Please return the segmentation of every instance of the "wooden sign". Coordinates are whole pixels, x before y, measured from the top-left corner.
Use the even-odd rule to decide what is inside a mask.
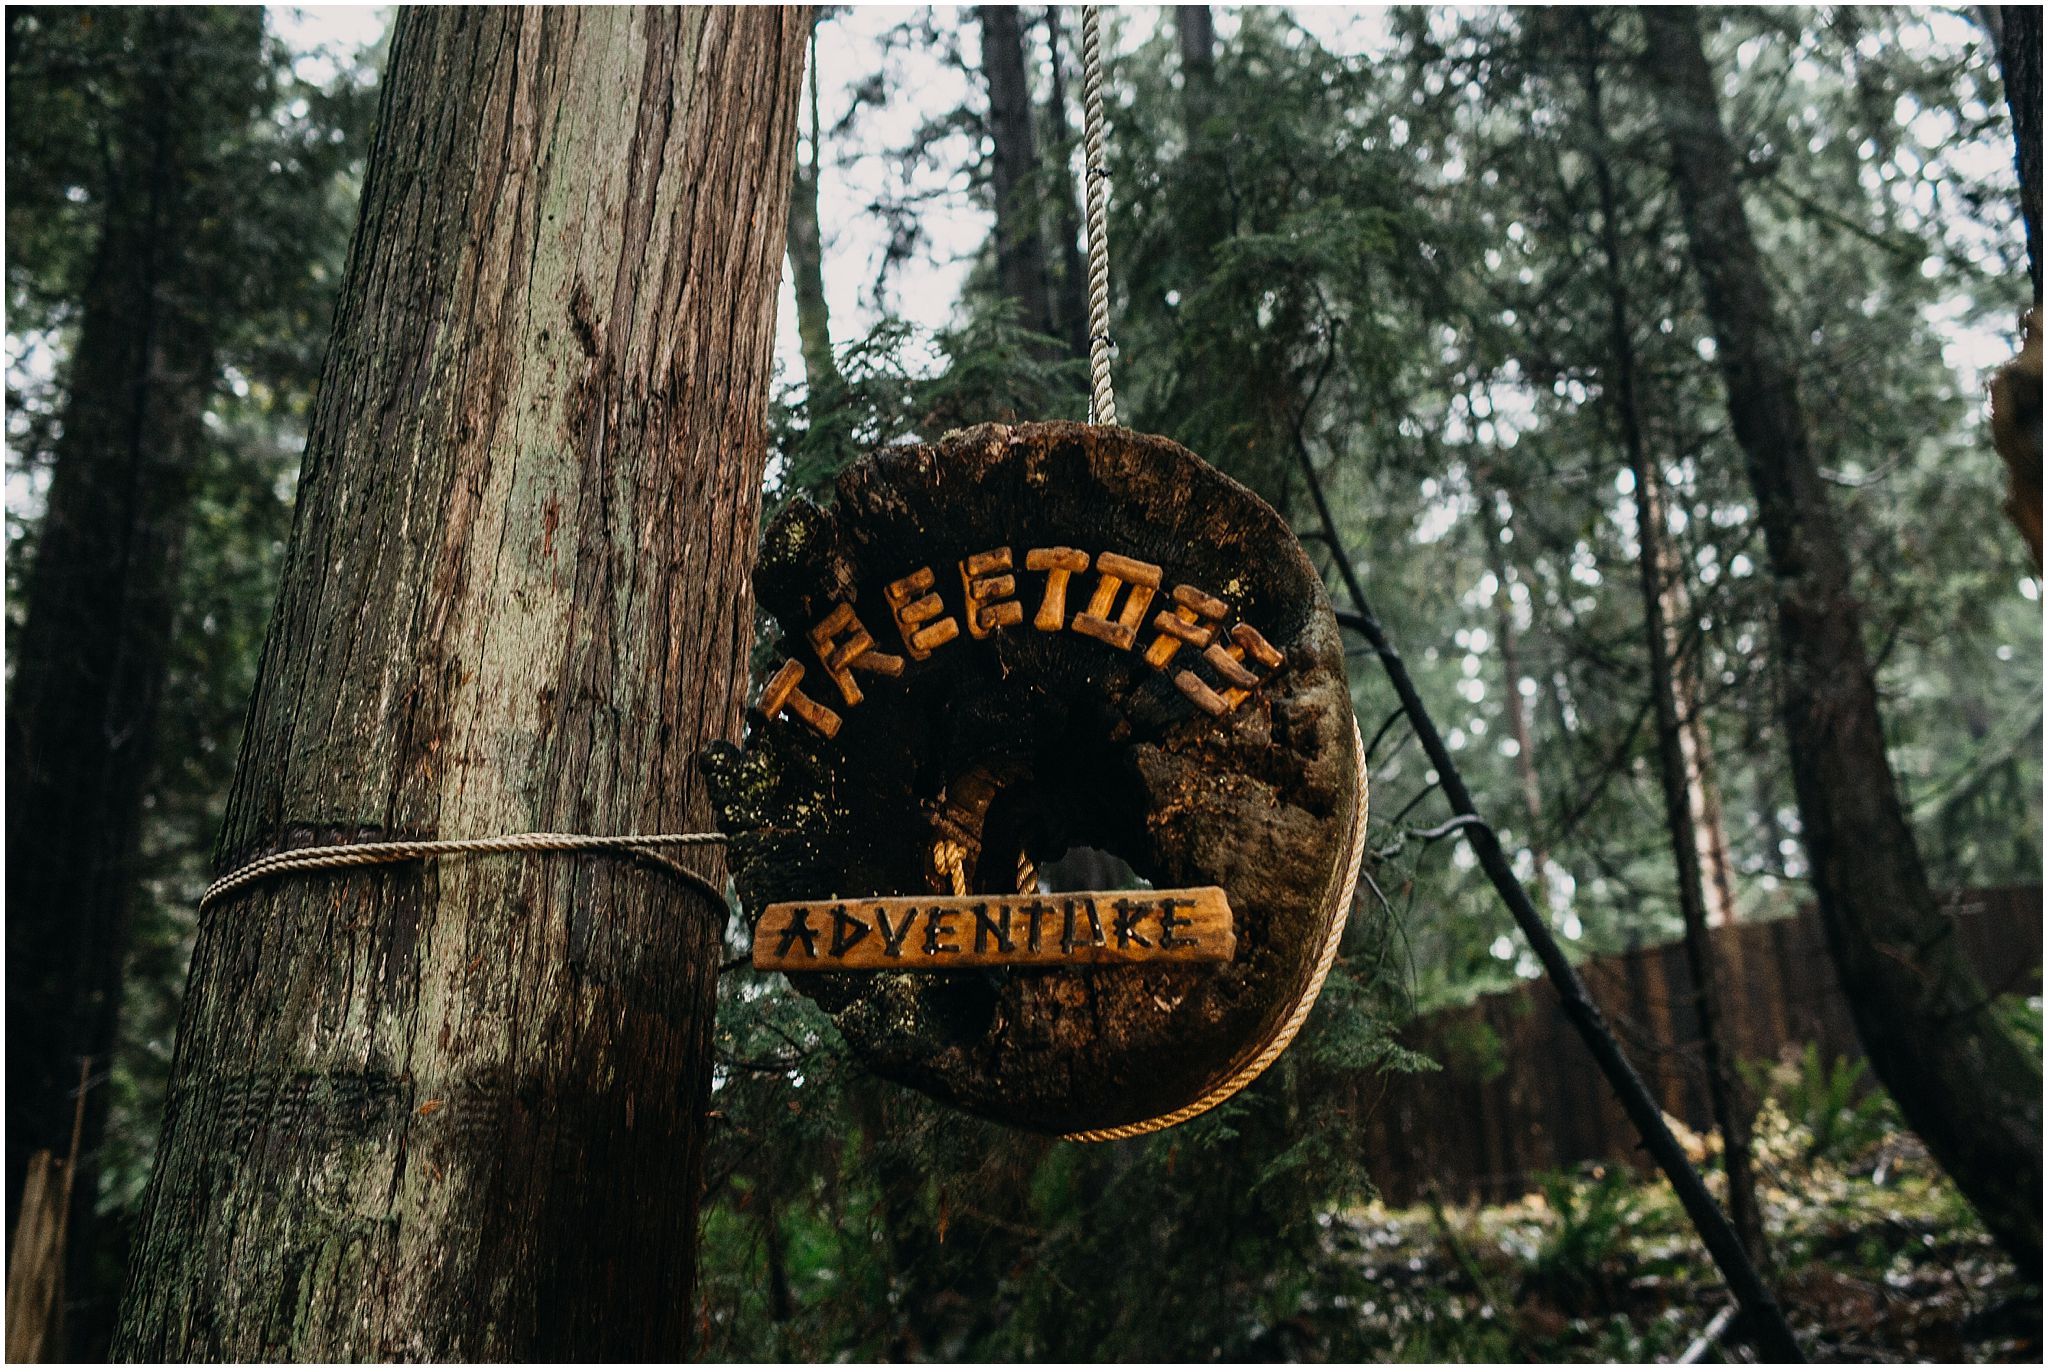
[[[1064,966],[1229,961],[1236,946],[1228,900],[1220,887],[1194,889],[1072,893],[1034,896],[969,896],[779,903],[765,909],[754,930],[753,964],[759,969],[804,972],[826,970],[950,970],[992,966]]]
[[[1172,442],[1118,428],[1053,423],[970,428],[929,446],[890,446],[848,467],[827,504],[796,499],[765,530],[754,577],[757,601],[780,630],[742,745],[714,745],[702,761],[734,880],[754,925],[754,958],[822,1006],[865,1067],[985,1117],[1060,1135],[1157,1117],[1203,1097],[1254,1057],[1304,996],[1338,915],[1363,796],[1342,643],[1319,576],[1279,514]],[[1123,858],[1150,889],[1064,891],[1056,881],[1065,853],[1085,846]]]

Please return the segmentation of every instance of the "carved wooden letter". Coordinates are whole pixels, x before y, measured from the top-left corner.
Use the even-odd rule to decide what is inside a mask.
[[[1010,547],[1004,547],[971,556],[959,563],[965,598],[964,614],[970,635],[977,639],[988,636],[991,632],[1023,622],[1023,605],[1015,600],[1016,584]]]
[[[1034,619],[1034,627],[1041,632],[1057,632],[1065,626],[1065,597],[1070,575],[1087,569],[1090,559],[1087,553],[1068,547],[1035,548],[1026,553],[1026,569],[1048,572],[1046,592]]]
[[[863,696],[851,673],[855,667],[891,677],[900,676],[904,667],[903,658],[876,651],[874,639],[860,622],[850,604],[841,603],[825,619],[809,630],[808,636],[828,675],[839,689],[847,706],[859,705]],[[842,632],[846,634],[844,641],[837,640]]]
[[[1145,661],[1156,668],[1164,668],[1183,644],[1199,648],[1209,645],[1228,610],[1228,604],[1191,585],[1179,584],[1171,592],[1176,606],[1170,611],[1161,610],[1152,621],[1160,635],[1153,640],[1145,654]]]
[[[1097,586],[1087,607],[1075,616],[1072,626],[1074,631],[1097,639],[1119,649],[1129,649],[1145,612],[1162,581],[1162,571],[1159,566],[1134,560],[1111,552],[1103,552],[1094,559],[1098,574]],[[1119,591],[1127,581],[1130,587],[1122,612],[1113,620],[1108,616]]]
[[[787,709],[828,739],[836,736],[842,721],[838,714],[806,696],[798,687],[805,674],[805,666],[794,660],[786,660],[765,687],[760,702],[761,711],[772,718]]]
[[[909,654],[913,659],[922,660],[928,657],[933,649],[958,637],[958,622],[950,616],[941,617],[944,606],[939,596],[931,591],[936,579],[932,568],[925,567],[886,586],[884,592]]]

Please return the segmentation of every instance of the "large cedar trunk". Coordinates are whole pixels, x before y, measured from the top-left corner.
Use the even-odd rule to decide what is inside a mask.
[[[132,17],[135,76],[114,84],[100,235],[86,283],[45,514],[40,522],[7,712],[7,1228],[11,1232],[31,1154],[44,1150],[61,1160],[76,1146],[82,1173],[71,1177],[70,1252],[81,1259],[93,1253],[88,1228],[109,1090],[92,1086],[77,1109],[82,1057],[103,1080],[115,1040],[132,895],[137,887],[144,792],[150,771],[173,616],[172,588],[189,512],[190,478],[204,434],[200,423],[215,378],[216,322],[194,260],[202,219],[216,209],[196,190],[208,152],[248,116],[247,99],[222,98],[246,63],[252,90],[262,41],[262,13],[164,9]],[[207,61],[217,69],[213,83],[195,79]]]
[[[540,829],[598,834],[707,828],[697,753],[738,728],[752,628],[749,580],[763,461],[765,396],[807,17],[801,9],[437,9],[405,10],[394,33],[380,126],[306,459],[295,528],[219,852],[223,870],[284,847],[402,836],[461,837]],[[645,862],[554,855],[300,874],[253,886],[208,913],[196,945],[158,1164],[138,1234],[119,1352],[144,1359],[670,1359],[688,1350],[715,970],[724,910]]]
[[[1847,552],[1813,454],[1785,336],[1739,193],[1737,153],[1721,124],[1714,74],[1705,56],[1694,11],[1645,8],[1650,63],[1707,311],[1713,322],[1735,436],[1742,447],[1773,569],[1784,685],[1782,711],[1814,887],[1836,967],[1866,1052],[1904,1114],[2007,1250],[2029,1271],[2039,1266],[2041,1191],[2041,1079],[2039,1066],[1998,1023],[1929,887],[1891,772]]]
[[[992,142],[991,181],[995,204],[998,282],[1003,294],[1016,305],[1019,324],[1038,334],[1055,336],[1049,269],[1041,226],[1040,171],[1019,9],[1012,6],[981,6],[977,10],[982,36],[982,66],[989,97],[989,130]]]

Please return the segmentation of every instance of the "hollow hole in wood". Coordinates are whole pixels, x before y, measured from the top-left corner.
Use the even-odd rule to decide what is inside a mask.
[[[1144,811],[1141,797],[1120,793],[1121,785],[1103,779],[1099,771],[1088,775],[1061,767],[1050,770],[1036,768],[1016,773],[993,793],[983,813],[978,852],[969,875],[971,891],[1015,893],[1151,889],[1155,884],[1148,874],[1141,832],[1128,815]]]

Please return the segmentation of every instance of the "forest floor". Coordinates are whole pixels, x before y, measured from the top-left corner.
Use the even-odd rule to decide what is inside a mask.
[[[1667,1186],[1621,1169],[1551,1178],[1542,1192],[1501,1207],[1358,1207],[1327,1219],[1329,1263],[1362,1277],[1329,1281],[1271,1348],[1314,1357],[1323,1337],[1322,1316],[1345,1323],[1340,1340],[1390,1360],[1677,1360],[1690,1350],[1704,1362],[1743,1360],[1743,1350],[1720,1336],[1698,1343],[1730,1300]],[[1889,1128],[1847,1158],[1817,1154],[1811,1133],[1768,1105],[1758,1119],[1759,1175],[1779,1296],[1810,1359],[1835,1362],[2034,1361],[2042,1359],[2040,1289],[2019,1277],[1912,1135]]]

